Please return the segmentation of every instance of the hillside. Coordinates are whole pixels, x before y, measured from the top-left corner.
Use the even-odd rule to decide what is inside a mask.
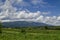
[[[12,22],[3,22],[3,26],[8,27],[23,27],[34,26],[50,26],[50,25],[43,23],[36,22],[32,22],[22,21],[16,21]]]

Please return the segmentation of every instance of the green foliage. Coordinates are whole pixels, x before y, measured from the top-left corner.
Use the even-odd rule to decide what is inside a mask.
[[[47,25],[46,27],[45,25],[45,29],[48,29]]]
[[[0,40],[60,40],[60,26],[54,26],[50,27],[46,26],[42,27],[34,27],[22,28],[18,29],[20,28],[12,28],[14,29],[10,28],[2,28],[2,24],[0,24],[1,29],[3,29],[3,31],[2,35],[3,34],[2,36],[0,33]],[[2,31],[2,30],[0,30],[1,33]]]
[[[26,34],[26,30],[25,29],[21,29],[21,33]]]
[[[2,23],[0,21],[0,33],[2,33]]]
[[[19,29],[17,32],[16,29],[9,29],[5,28],[5,30],[3,27],[3,32],[5,33],[1,33],[4,35],[0,35],[0,40],[60,40],[60,30],[44,30],[32,29],[34,28],[30,29],[34,31],[30,32],[26,32],[26,37],[25,39],[25,35],[21,33],[23,33],[24,32],[19,32]],[[27,29],[22,29],[25,30]],[[35,32],[35,33],[34,34],[34,32]],[[37,33],[38,32],[40,33]],[[48,32],[49,32],[49,33],[48,34]]]

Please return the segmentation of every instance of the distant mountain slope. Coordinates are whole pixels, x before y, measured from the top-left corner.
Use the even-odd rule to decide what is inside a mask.
[[[3,26],[8,27],[23,27],[34,26],[50,26],[48,24],[36,22],[32,22],[22,21],[16,21],[14,22],[3,22]]]

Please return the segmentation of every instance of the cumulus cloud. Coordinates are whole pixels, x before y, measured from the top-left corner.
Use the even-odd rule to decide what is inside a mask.
[[[42,12],[42,14],[47,15],[47,14],[51,14],[51,12]]]
[[[38,4],[42,5],[47,3],[42,0],[32,0],[32,3],[36,5]]]
[[[22,10],[22,11],[17,11],[18,9],[12,6],[12,3],[14,3],[14,1],[12,2],[12,0],[6,0],[6,2],[4,3],[4,5],[0,6],[0,9],[2,9],[2,11],[0,12],[0,20],[2,20],[2,22],[13,22],[13,21],[34,21],[34,22],[43,22],[43,23],[51,24],[51,25],[60,25],[60,16],[52,16],[51,18],[50,16],[43,16],[43,15],[41,15],[43,13],[43,14],[50,14],[51,12],[40,12],[40,11],[36,11],[36,12],[30,12],[29,10]],[[15,0],[15,1],[22,2],[23,0]],[[36,1],[36,0],[35,0]],[[11,3],[12,2],[12,3]]]

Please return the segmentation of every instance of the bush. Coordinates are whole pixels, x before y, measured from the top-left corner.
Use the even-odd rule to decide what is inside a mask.
[[[26,31],[23,29],[21,29],[21,33],[26,34]]]
[[[47,25],[46,27],[45,25],[45,29],[48,29]]]

